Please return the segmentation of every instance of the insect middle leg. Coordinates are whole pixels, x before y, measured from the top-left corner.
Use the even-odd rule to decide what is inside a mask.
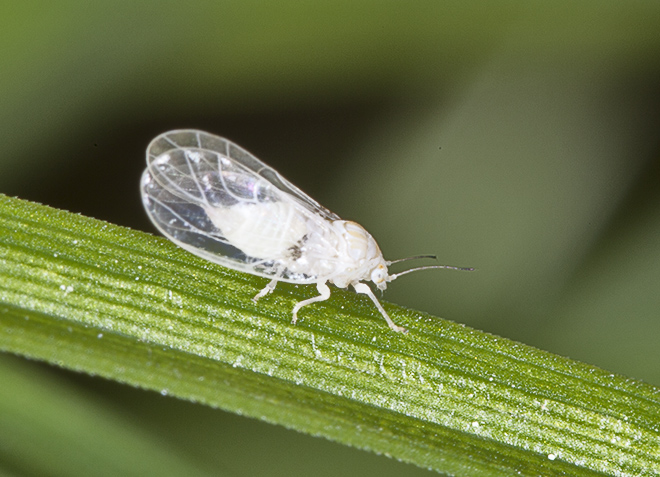
[[[317,289],[321,295],[305,300],[301,301],[296,304],[293,309],[293,314],[292,323],[295,324],[297,320],[297,314],[299,310],[303,307],[316,302],[328,300],[330,296],[330,289],[325,282],[317,282]]]

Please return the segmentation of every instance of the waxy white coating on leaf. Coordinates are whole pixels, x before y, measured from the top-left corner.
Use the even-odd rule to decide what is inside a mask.
[[[141,181],[143,203],[151,220],[164,235],[178,245],[196,255],[230,268],[269,278],[271,282],[253,299],[265,296],[274,289],[278,281],[300,284],[316,283],[319,295],[296,304],[293,310],[293,324],[297,319],[297,312],[304,306],[330,297],[328,282],[342,288],[352,286],[356,292],[369,296],[392,329],[401,333],[407,330],[393,323],[365,281],[371,280],[380,290],[385,290],[388,282],[408,271],[393,275],[388,275],[388,264],[373,237],[357,223],[343,220],[322,206],[253,155],[226,139],[197,130],[173,130],[156,137],[147,148],[147,166]],[[457,268],[443,266],[419,268]]]

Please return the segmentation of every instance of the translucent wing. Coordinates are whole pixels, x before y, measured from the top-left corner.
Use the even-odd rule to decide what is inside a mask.
[[[295,253],[296,242],[304,240],[309,230],[327,227],[328,221],[340,219],[337,215],[327,210],[284,178],[277,172],[240,147],[225,139],[198,130],[174,130],[156,137],[147,148],[147,168],[142,176],[141,187],[144,206],[151,220],[162,233],[183,248],[206,259],[232,268],[266,277],[277,277],[282,280],[297,283],[310,283],[315,281],[315,277],[287,270],[287,263]]]

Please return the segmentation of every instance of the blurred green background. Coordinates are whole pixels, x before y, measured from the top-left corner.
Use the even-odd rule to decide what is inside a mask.
[[[587,2],[345,1],[27,2],[9,1],[0,3],[0,192],[154,233],[143,211],[137,187],[147,145],[153,136],[172,128],[200,128],[229,138],[256,154],[334,212],[363,224],[378,240],[387,259],[425,253],[437,254],[441,263],[477,267],[476,273],[433,271],[410,275],[392,284],[386,299],[660,386],[660,2]],[[237,416],[4,355],[0,361],[0,472],[25,475],[103,475],[100,468],[89,474],[96,450],[110,461],[123,462],[138,475],[194,475],[424,475],[428,471]],[[25,436],[1,436],[10,419],[25,429]]]

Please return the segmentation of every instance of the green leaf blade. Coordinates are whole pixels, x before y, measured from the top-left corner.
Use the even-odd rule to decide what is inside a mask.
[[[330,300],[305,310],[298,325],[290,325],[292,304],[314,293],[310,287],[279,284],[277,292],[255,303],[251,300],[266,280],[222,268],[184,252],[163,239],[20,200],[0,196],[0,349],[152,390],[258,418],[447,473],[459,475],[660,475],[660,389],[422,313],[386,305],[394,320],[410,329],[408,336],[391,332],[369,302],[353,293],[335,289]]]

